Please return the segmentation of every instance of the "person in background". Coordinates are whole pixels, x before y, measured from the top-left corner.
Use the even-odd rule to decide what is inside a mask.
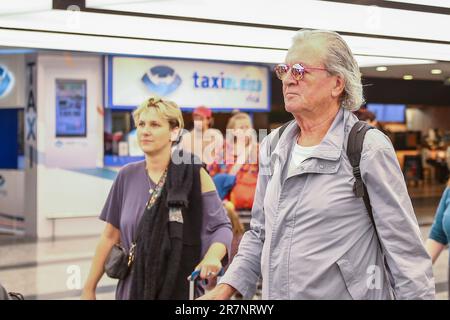
[[[378,122],[376,118],[376,114],[372,112],[367,109],[361,109],[356,112],[355,113],[359,120],[364,121],[365,121],[370,125],[376,128],[381,131],[381,132],[386,133],[386,132],[383,126]]]
[[[230,255],[229,262],[224,268],[226,270],[233,260],[234,256],[237,254],[238,250],[239,244],[245,231],[244,226],[240,220],[239,214],[235,209],[233,204],[229,201],[224,201],[224,206],[230,219],[232,226],[233,236]],[[212,279],[212,280],[208,282],[207,290],[212,290],[216,285],[216,279]],[[242,297],[239,293],[238,296],[240,298]]]
[[[450,178],[443,193],[436,212],[433,224],[430,231],[429,236],[426,243],[426,247],[429,254],[431,257],[433,265],[447,245],[448,246],[450,239]],[[450,260],[449,263],[448,295],[450,301]]]
[[[250,117],[247,113],[239,112],[233,115],[229,120],[227,124],[227,131],[224,149],[225,149],[224,162],[215,162],[208,166],[209,173],[213,178],[221,198],[232,202],[236,210],[251,210],[255,193],[258,171],[258,146],[256,134]]]
[[[236,255],[238,250],[239,244],[245,231],[244,226],[240,220],[239,216],[232,202],[229,201],[224,204],[224,206],[230,219],[232,226],[233,236],[230,255],[229,263],[230,265],[233,260],[234,256]],[[228,268],[228,265],[225,267]]]
[[[200,279],[213,279],[227,262],[232,239],[231,223],[223,207],[212,180],[204,168],[189,155],[187,163],[175,161],[178,137],[184,125],[181,111],[174,102],[152,97],[144,101],[133,114],[137,130],[138,143],[145,155],[145,160],[128,164],[121,169],[114,182],[100,216],[106,225],[97,247],[90,271],[82,293],[82,299],[95,299],[97,285],[105,270],[105,263],[113,246],[120,243],[127,253],[133,245],[135,257],[131,265],[131,270],[124,279],[119,280],[116,292],[116,299],[140,299],[144,300],[169,299],[189,299],[189,288],[187,277],[195,270],[200,270]]]
[[[448,145],[446,151],[446,160],[448,169],[450,172],[450,145]]]
[[[214,162],[221,161],[223,154],[223,135],[219,130],[212,128],[213,124],[212,110],[204,106],[199,106],[194,110],[192,114],[194,126],[192,130],[186,133],[182,136],[181,147],[185,150],[195,155],[204,163],[208,165]]]

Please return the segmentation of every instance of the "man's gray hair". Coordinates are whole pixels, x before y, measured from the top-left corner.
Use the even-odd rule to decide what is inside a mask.
[[[324,65],[330,74],[339,76],[344,79],[345,85],[343,93],[340,100],[342,107],[352,111],[358,110],[364,102],[360,69],[349,47],[342,37],[336,32],[324,30],[300,30],[294,35],[292,47],[302,42],[314,39],[321,39],[325,41],[328,49],[325,54]]]

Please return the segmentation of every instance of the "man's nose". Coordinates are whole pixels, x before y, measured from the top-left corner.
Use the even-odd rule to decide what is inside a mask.
[[[287,86],[292,85],[294,85],[298,83],[298,81],[293,77],[291,71],[290,73],[290,69],[284,76],[282,80],[283,85]]]

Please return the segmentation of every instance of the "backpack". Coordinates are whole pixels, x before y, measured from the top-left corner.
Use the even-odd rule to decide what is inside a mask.
[[[236,209],[241,210],[248,210],[252,208],[255,194],[258,175],[258,170],[257,166],[253,165],[243,165],[240,171],[236,175],[236,180],[234,185],[230,193],[230,201],[234,204]]]

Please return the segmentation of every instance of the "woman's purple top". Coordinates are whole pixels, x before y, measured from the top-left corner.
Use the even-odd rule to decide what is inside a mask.
[[[156,183],[150,180],[146,172],[145,161],[131,163],[123,167],[118,174],[113,184],[99,219],[109,223],[120,230],[121,240],[122,246],[129,251],[132,242],[139,222],[149,197],[149,189],[155,187]],[[218,242],[223,243],[227,248],[228,256],[231,251],[232,234],[231,223],[216,191],[203,193],[203,219],[201,233],[202,246],[201,253],[202,258],[212,244]],[[129,299],[129,295],[132,281],[131,282],[132,273],[125,279],[119,281],[116,292],[116,299],[121,300]]]

